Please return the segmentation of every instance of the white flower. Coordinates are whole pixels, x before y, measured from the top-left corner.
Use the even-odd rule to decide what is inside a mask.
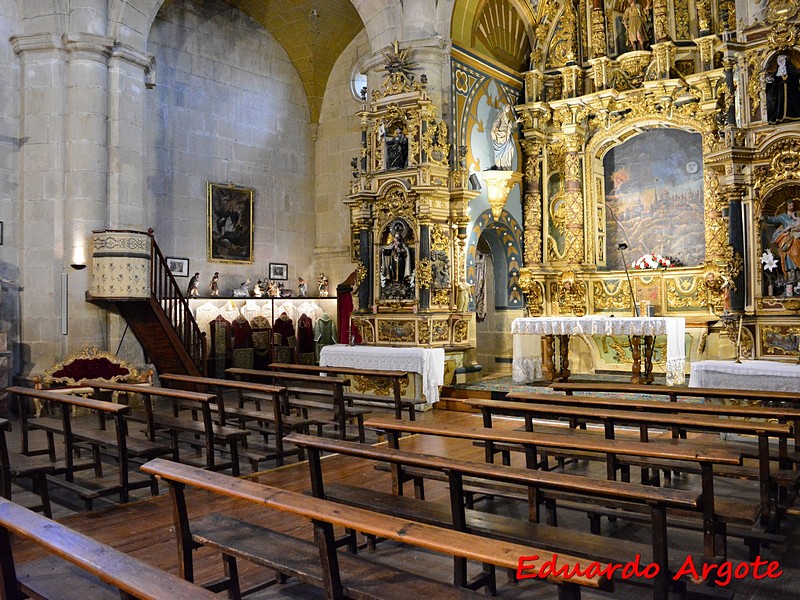
[[[769,248],[761,256],[760,260],[763,265],[764,270],[772,272],[777,266],[779,264]]]

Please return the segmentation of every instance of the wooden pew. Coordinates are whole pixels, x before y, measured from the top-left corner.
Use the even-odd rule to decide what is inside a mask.
[[[119,494],[120,502],[128,502],[130,490],[149,486],[154,496],[158,493],[157,483],[154,479],[146,480],[130,479],[129,465],[131,458],[148,459],[170,453],[171,449],[166,445],[129,436],[125,417],[131,411],[129,406],[88,398],[49,391],[14,386],[6,389],[16,397],[20,408],[21,428],[24,433],[23,450],[27,449],[27,434],[32,429],[39,429],[46,432],[48,443],[48,453],[52,462],[56,460],[54,435],[63,435],[64,451],[63,466],[57,466],[55,472],[64,475],[64,481],[57,479],[53,481],[78,493],[90,509],[93,500],[101,496]],[[116,485],[98,486],[85,481],[79,484],[73,479],[76,471],[94,468],[97,478],[102,476],[100,449],[109,451],[117,462],[118,474]],[[24,411],[24,400],[38,398],[60,409],[60,417],[41,417],[29,420]],[[76,463],[75,458],[81,445],[91,446],[93,457],[91,463]],[[88,409],[96,413],[97,421],[89,417],[81,418],[72,415],[75,408]],[[113,428],[106,428],[109,420],[113,423]]]
[[[176,509],[174,513],[182,576],[193,581],[192,547],[208,545],[222,552],[228,562],[229,572],[236,574],[236,558],[243,558],[325,589],[327,598],[376,598],[405,600],[409,598],[480,598],[473,592],[425,579],[401,570],[336,551],[334,527],[358,530],[368,534],[491,565],[517,570],[520,557],[545,556],[546,552],[528,546],[493,540],[354,508],[345,508],[340,504],[155,458],[141,468],[147,472],[162,478],[170,484]],[[186,509],[185,486],[190,486],[271,509],[304,517],[312,521],[316,545],[218,514],[212,515],[190,522]],[[603,575],[565,577],[550,575],[546,580],[557,586],[560,600],[579,599],[582,588],[613,590],[613,583]],[[586,569],[589,562],[559,554],[557,563]],[[529,562],[538,571],[546,561],[537,557]],[[240,590],[231,576],[231,596],[236,599]]]
[[[238,445],[251,432],[237,428],[214,424],[211,414],[210,401],[221,402],[215,394],[211,394],[144,385],[118,383],[99,380],[87,380],[84,385],[94,388],[96,396],[105,391],[127,392],[141,395],[145,412],[144,417],[148,439],[154,442],[158,431],[166,431],[171,439],[174,460],[180,460],[179,445],[181,434],[201,436],[206,453],[206,469],[225,469],[230,468],[233,474],[238,476],[240,472],[238,452]],[[178,405],[182,402],[192,403],[201,416],[201,420],[181,418],[178,413]],[[162,397],[173,401],[173,415],[167,415],[154,411],[153,397]],[[215,444],[227,445],[230,456],[230,461],[218,463],[215,458]]]
[[[719,388],[692,388],[680,386],[648,385],[624,383],[602,382],[553,382],[548,385],[554,390],[562,391],[569,395],[575,392],[605,392],[640,393],[667,396],[671,402],[676,402],[678,397],[717,399],[731,399],[767,402],[784,402],[795,405],[800,405],[800,393],[766,391]]]
[[[271,363],[268,368],[277,371],[284,371],[311,374],[341,375],[351,377],[361,377],[373,379],[390,379],[392,390],[392,396],[363,394],[350,391],[345,393],[345,400],[357,400],[380,403],[388,403],[393,405],[396,418],[402,418],[403,409],[407,409],[410,420],[415,420],[415,407],[425,403],[423,399],[413,398],[402,398],[401,383],[404,379],[409,380],[408,373],[404,371],[385,370],[367,370],[343,367],[326,367],[280,363]]]
[[[527,416],[526,427],[531,427],[531,418],[567,418],[574,422],[595,422],[604,425],[606,439],[614,439],[616,425],[633,425],[639,427],[641,442],[649,442],[649,429],[662,427],[675,428],[681,431],[700,431],[720,433],[730,433],[756,436],[758,440],[758,468],[755,474],[741,467],[719,473],[736,477],[750,476],[759,480],[760,518],[763,525],[769,524],[774,516],[771,505],[774,477],[782,476],[781,485],[794,487],[797,477],[796,472],[788,471],[787,438],[792,435],[792,425],[761,421],[721,418],[715,416],[616,410],[591,406],[585,407],[559,404],[534,404],[527,402],[517,402],[482,400],[466,400],[467,404],[481,409],[484,417],[484,426],[491,427],[491,414],[507,414]],[[779,465],[783,472],[771,473],[769,442],[770,436],[779,440]],[[515,395],[516,400],[521,400],[520,395]],[[721,439],[718,444],[725,445]]]
[[[144,600],[213,600],[216,595],[202,588],[98,542],[67,527],[4,499],[0,499],[0,597],[9,600],[21,600],[27,597],[45,599],[71,597],[79,597],[95,600],[139,599]],[[15,564],[11,534],[36,543],[53,556],[21,564]]]
[[[283,414],[282,409],[286,402],[286,387],[276,386],[238,380],[201,377],[179,374],[160,374],[159,381],[173,387],[193,387],[203,393],[208,387],[217,395],[217,406],[216,417],[219,425],[229,425],[231,421],[238,422],[240,429],[249,429],[262,434],[268,454],[259,454],[249,449],[241,454],[249,460],[254,471],[258,469],[258,463],[275,457],[277,466],[282,466],[287,455],[298,454],[303,461],[302,450],[295,448],[290,451],[286,449],[283,439],[289,431],[308,432],[311,425],[317,425],[318,421]],[[236,393],[238,400],[237,406],[226,406],[223,396],[225,390],[232,390]],[[244,407],[244,397],[257,401],[255,409]],[[261,410],[262,401],[269,403],[269,410]],[[275,439],[274,447],[269,445],[268,438],[271,434]],[[255,421],[255,425],[247,424]]]
[[[13,480],[31,478],[33,492],[39,493],[40,505],[31,508],[35,510],[41,510],[48,518],[52,517],[46,474],[55,472],[55,465],[47,460],[27,456],[9,451],[5,435],[5,431],[11,431],[11,423],[6,419],[0,418],[0,495],[8,500],[12,499],[11,485]]]
[[[717,519],[715,508],[714,481],[714,465],[740,465],[743,459],[739,453],[719,448],[698,448],[686,443],[679,446],[657,442],[647,442],[608,440],[590,434],[570,436],[520,431],[505,431],[482,427],[465,427],[443,423],[428,425],[410,421],[372,417],[364,424],[386,432],[391,447],[399,448],[399,437],[403,432],[450,437],[486,442],[486,460],[491,463],[494,453],[492,444],[515,444],[524,447],[527,468],[536,468],[540,466],[536,459],[537,448],[549,448],[563,452],[577,451],[583,455],[593,453],[605,456],[608,479],[615,479],[619,464],[619,456],[672,461],[681,461],[687,464],[698,464],[700,469],[703,506],[704,556],[711,559],[721,551],[715,539],[716,534],[724,529]]]
[[[349,406],[345,399],[344,387],[350,385],[349,379],[343,378],[311,375],[273,371],[237,368],[226,369],[226,375],[235,378],[265,380],[286,386],[289,397],[289,406],[299,408],[307,417],[307,409],[328,410],[333,411],[333,421],[337,428],[341,439],[347,439],[347,419],[355,419],[358,431],[358,441],[365,442],[365,434],[363,422],[365,415],[371,412],[367,409]],[[302,396],[319,397],[329,401],[330,403],[298,398]]]
[[[532,539],[551,552],[565,552],[600,562],[625,563],[639,555],[643,563],[659,564],[659,576],[653,581],[654,598],[666,599],[673,584],[669,562],[666,513],[668,508],[700,512],[700,498],[697,492],[660,488],[606,480],[593,480],[577,475],[515,468],[417,453],[390,448],[295,434],[286,438],[308,450],[312,492],[315,497],[331,499],[365,509],[516,543],[527,543]],[[562,527],[556,527],[554,511],[548,514],[548,525],[540,524],[540,503],[546,503],[551,509],[554,500],[575,495],[603,502],[612,502],[649,515],[652,535],[651,546],[618,540],[611,545],[606,537],[566,530]],[[321,452],[337,453],[392,464],[397,495],[340,484],[324,485]],[[528,496],[529,522],[476,511],[465,508],[465,488],[474,478],[519,486]],[[402,497],[403,471],[407,468],[437,471],[449,485],[450,501],[449,505]],[[457,579],[466,584],[465,565],[457,564]],[[677,590],[683,592],[685,582],[676,583]]]

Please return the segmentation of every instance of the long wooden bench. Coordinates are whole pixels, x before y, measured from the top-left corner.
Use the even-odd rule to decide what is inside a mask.
[[[227,376],[249,380],[264,380],[286,386],[289,397],[288,405],[302,411],[303,416],[307,418],[309,409],[332,411],[334,423],[341,439],[347,439],[347,423],[350,418],[356,421],[358,441],[365,442],[364,415],[371,413],[368,409],[351,406],[345,399],[344,387],[351,385],[348,378],[331,377],[293,373],[237,368],[230,368],[225,370]],[[322,398],[324,402],[306,399],[309,398]]]
[[[642,562],[659,564],[659,576],[652,582],[655,599],[667,598],[673,582],[671,576],[679,567],[671,569],[669,561],[666,512],[668,508],[697,512],[701,510],[699,493],[605,480],[591,480],[582,476],[509,467],[403,451],[393,448],[374,446],[297,434],[292,434],[287,439],[308,449],[312,491],[315,497],[326,498],[378,512],[518,543],[527,543],[533,540],[551,552],[567,552],[585,558],[602,562],[625,563],[640,555]],[[622,505],[645,514],[650,518],[651,546],[615,539],[613,546],[602,536],[577,532],[556,526],[553,502],[570,495]],[[321,452],[330,452],[392,464],[396,491],[394,495],[363,488],[323,482]],[[471,484],[473,479],[477,479],[516,485],[528,494],[528,521],[494,515],[465,508],[465,486]],[[449,484],[450,504],[434,503],[402,496],[403,472],[407,467],[435,471]],[[548,506],[548,525],[541,524],[540,503]],[[464,566],[456,564],[462,584],[467,581]],[[678,582],[677,590],[683,593],[685,582]]]
[[[7,430],[11,432],[11,423],[6,419],[0,418],[0,496],[12,500],[12,481],[29,478],[32,484],[32,490],[38,494],[40,499],[40,504],[32,509],[41,511],[48,517],[52,517],[46,474],[55,472],[55,465],[48,460],[40,458],[27,456],[14,452],[9,451],[5,434]]]
[[[548,384],[553,390],[562,391],[569,395],[578,392],[603,392],[632,394],[639,393],[665,396],[675,403],[679,397],[715,399],[729,399],[764,402],[783,402],[795,405],[800,405],[800,393],[766,391],[719,388],[694,388],[679,386],[649,385],[625,383],[601,382],[553,382]]]
[[[230,469],[235,476],[240,474],[238,445],[250,432],[239,428],[214,424],[211,414],[210,402],[218,402],[216,394],[211,394],[144,385],[118,383],[95,380],[88,380],[84,384],[95,389],[95,394],[100,395],[104,391],[124,392],[142,395],[147,436],[151,441],[155,441],[158,432],[165,432],[171,439],[173,458],[181,461],[179,448],[182,434],[201,437],[206,456],[205,467],[209,469]],[[179,416],[178,406],[180,402],[191,403],[196,407],[194,412],[200,412],[200,421]],[[153,398],[166,398],[172,401],[173,410],[171,415],[155,411]],[[230,461],[217,462],[215,456],[215,444],[226,446],[230,455]],[[191,444],[197,446],[196,442],[190,440]]]
[[[395,411],[396,418],[402,418],[403,410],[407,410],[410,421],[415,419],[415,412],[416,406],[425,404],[425,400],[417,398],[402,398],[402,382],[410,380],[406,371],[385,370],[367,370],[343,367],[326,367],[280,363],[273,363],[268,366],[271,370],[313,374],[340,375],[352,378],[364,378],[370,380],[375,387],[391,387],[391,395],[367,394],[354,392],[352,388],[344,394],[346,400],[372,402],[392,405]]]
[[[64,474],[64,480],[54,479],[57,484],[77,492],[90,509],[94,499],[103,496],[118,494],[121,502],[128,502],[130,490],[149,486],[154,495],[158,494],[157,482],[153,479],[143,480],[135,475],[131,478],[129,463],[131,459],[147,460],[170,453],[172,449],[167,445],[129,435],[125,416],[131,411],[129,406],[78,396],[37,389],[14,386],[6,390],[15,396],[21,409],[26,399],[38,399],[58,408],[61,417],[42,417],[30,419],[22,412],[20,418],[21,428],[27,441],[28,431],[38,429],[46,432],[48,445],[47,452],[52,462],[56,462],[55,435],[63,435],[64,453],[63,466],[56,467],[55,473]],[[117,463],[118,476],[116,485],[104,485],[86,481],[76,482],[74,478],[76,471],[93,468],[97,477],[102,477],[101,449],[109,451]],[[92,449],[93,459],[90,463],[77,464],[75,460],[81,445],[87,445]],[[77,408],[87,409],[96,413],[96,420],[90,417],[75,417],[72,411]],[[107,421],[114,423],[112,428],[107,428]],[[27,449],[28,442],[24,441],[23,451]]]
[[[287,449],[282,439],[291,431],[308,432],[310,427],[320,425],[320,421],[284,414],[283,407],[286,402],[286,387],[277,386],[238,380],[191,376],[180,374],[160,374],[159,381],[173,387],[192,387],[201,392],[211,389],[217,396],[217,406],[215,412],[217,423],[224,426],[236,421],[240,429],[248,429],[263,435],[266,453],[257,453],[248,447],[241,455],[249,460],[254,471],[258,468],[260,462],[274,458],[278,467],[283,465],[285,457],[296,454],[303,460],[302,450],[297,448]],[[223,396],[226,390],[235,391],[237,398],[237,406],[231,406],[226,403]],[[255,408],[245,407],[244,401],[246,397],[256,402]],[[275,437],[274,445],[270,445],[269,437]],[[261,410],[264,403],[269,405],[268,410]]]
[[[533,557],[525,564],[539,571],[547,560],[546,552],[529,546],[494,540],[350,507],[346,508],[340,504],[163,460],[158,458],[142,467],[146,472],[160,477],[169,483],[174,496],[176,533],[182,573],[187,579],[193,580],[192,548],[206,544],[222,552],[232,573],[236,573],[236,559],[245,559],[325,589],[326,598],[394,599],[421,598],[479,598],[474,592],[417,576],[396,568],[376,564],[364,558],[338,552],[333,527],[342,527],[445,554],[517,571],[521,557]],[[316,545],[220,514],[214,514],[190,521],[186,507],[185,486],[190,486],[271,509],[304,517],[312,521]],[[558,586],[558,597],[563,600],[580,598],[581,588],[611,590],[614,584],[604,575],[578,575],[568,578],[553,574],[547,577],[547,582]],[[585,571],[590,563],[566,554],[558,554],[558,564]],[[237,598],[239,592],[237,582],[231,581],[231,596]]]
[[[28,597],[46,600],[73,597],[101,600],[138,599],[145,600],[213,600],[216,595],[187,581],[152,566],[5,499],[0,499],[0,597],[6,600],[21,600]],[[31,541],[47,551],[52,556],[20,564],[15,563],[12,536]]]
[[[401,420],[372,417],[364,424],[386,432],[391,446],[399,449],[399,437],[403,432],[458,438],[485,442],[487,463],[492,461],[494,455],[492,444],[512,444],[524,447],[527,469],[541,466],[537,459],[537,449],[550,449],[565,453],[578,452],[583,456],[594,454],[605,458],[608,479],[615,479],[620,463],[619,457],[677,461],[687,465],[698,464],[700,469],[703,512],[704,555],[710,559],[723,551],[716,539],[716,535],[725,529],[718,519],[714,489],[714,469],[716,465],[741,465],[742,459],[740,454],[724,449],[694,447],[689,442],[679,446],[657,442],[609,440],[590,435],[582,435],[578,432],[571,436],[520,431],[507,431],[481,427],[466,427],[442,423],[431,425]]]
[[[532,424],[531,418],[568,418],[574,424],[578,422],[595,422],[604,425],[606,439],[614,439],[616,425],[633,425],[640,428],[640,441],[648,442],[650,428],[675,428],[681,431],[700,431],[752,435],[758,438],[758,468],[754,471],[742,466],[718,470],[717,474],[735,477],[750,477],[759,481],[760,518],[763,525],[771,523],[774,512],[772,507],[774,482],[793,489],[797,481],[797,473],[790,470],[786,454],[788,437],[793,433],[791,425],[761,421],[721,418],[711,415],[698,415],[618,410],[589,406],[575,406],[562,403],[548,404],[535,404],[525,401],[522,394],[515,394],[515,401],[467,400],[467,404],[481,409],[484,416],[484,426],[491,427],[491,414],[521,415],[527,418],[527,427]],[[779,473],[770,469],[769,438],[779,439]],[[648,477],[645,473],[648,469],[643,469],[643,477]]]

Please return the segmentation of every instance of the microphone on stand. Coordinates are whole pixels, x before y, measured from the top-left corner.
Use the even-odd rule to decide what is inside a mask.
[[[624,254],[624,250],[628,248],[628,244],[623,242],[618,244],[618,248],[621,254],[628,284],[629,284],[629,290],[635,313],[636,318],[640,316],[638,306],[634,294],[632,284]]]

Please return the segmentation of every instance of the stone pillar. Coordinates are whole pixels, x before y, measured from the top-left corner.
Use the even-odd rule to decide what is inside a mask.
[[[430,223],[420,224],[419,231],[419,244],[420,254],[417,269],[418,274],[421,265],[425,264],[430,265],[430,255],[431,251],[430,234]],[[425,288],[419,287],[419,306],[421,310],[428,310],[430,307],[430,292],[431,281],[429,279]]]
[[[62,270],[65,274],[70,259],[66,251],[63,236],[65,105],[66,74],[62,41],[58,36],[47,34],[11,37],[11,44],[20,61],[20,139],[24,140],[19,149],[19,184],[20,216],[18,238],[20,260],[19,264],[20,304],[24,307],[20,315],[20,337],[28,345],[20,367],[24,374],[50,366],[65,353],[67,343],[61,332],[62,306]]]
[[[108,139],[109,143],[108,186],[108,227],[123,229],[145,230],[153,224],[144,222],[147,212],[145,208],[145,179],[142,175],[145,171],[145,93],[154,86],[155,57],[125,44],[116,44],[109,59],[108,106]]]

